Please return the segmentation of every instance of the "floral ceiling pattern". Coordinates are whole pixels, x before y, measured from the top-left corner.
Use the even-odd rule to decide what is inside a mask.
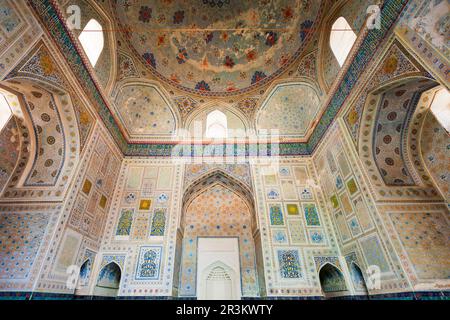
[[[114,4],[116,21],[131,49],[138,58],[158,78],[180,89],[197,94],[206,95],[222,96],[241,93],[268,83],[282,73],[299,57],[313,32],[320,10],[321,2],[309,0],[298,1],[294,0],[230,1],[221,6],[199,1],[196,6],[190,1],[159,0],[150,2],[142,0],[131,1],[127,0],[117,0]]]

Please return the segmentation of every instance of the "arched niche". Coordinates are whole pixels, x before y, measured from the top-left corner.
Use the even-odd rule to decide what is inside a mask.
[[[175,260],[180,262],[180,273],[176,275],[174,281],[178,285],[177,289],[180,297],[198,297],[199,293],[196,282],[199,270],[197,270],[197,247],[198,239],[206,237],[219,238],[234,237],[238,239],[240,262],[240,277],[242,284],[242,296],[259,296],[264,295],[264,272],[261,267],[256,265],[256,261],[261,261],[262,256],[259,233],[256,222],[253,196],[249,188],[221,170],[206,173],[191,183],[184,191],[182,213],[180,220],[177,242],[181,243],[177,252]]]
[[[90,274],[92,267],[92,263],[91,259],[87,259],[82,265],[80,269],[79,281],[81,286],[86,286],[89,280]]]
[[[94,288],[93,295],[95,296],[116,297],[118,294],[122,273],[120,266],[116,262],[111,262],[104,266],[100,271],[98,275],[96,283]]]
[[[70,6],[78,6],[80,9],[80,29],[73,28],[72,31],[77,40],[90,21],[95,20],[102,27],[102,31],[104,42],[103,50],[102,50],[97,62],[92,68],[95,72],[97,78],[107,93],[111,91],[115,81],[117,69],[117,57],[115,32],[110,32],[114,29],[114,25],[112,18],[108,15],[97,1],[91,0],[67,0],[62,7],[62,9],[64,14],[69,17],[75,13]],[[89,59],[85,62],[90,65]]]
[[[396,198],[413,197],[417,200],[423,198],[436,200],[440,197],[423,166],[423,161],[419,155],[418,143],[421,119],[429,99],[428,91],[433,89],[438,83],[428,78],[417,76],[412,76],[399,79],[380,85],[369,93],[366,98],[361,119],[361,133],[359,137],[358,150],[371,182],[377,190],[377,196],[381,198]]]
[[[35,199],[45,195],[47,200],[60,199],[68,187],[69,178],[74,172],[75,166],[80,154],[80,134],[74,107],[70,95],[66,92],[50,83],[41,80],[22,77],[17,77],[0,83],[0,89],[9,105],[16,121],[20,140],[20,153],[19,160],[10,180],[4,191],[3,196],[9,198]]]
[[[352,261],[349,266],[351,279],[352,279],[354,289],[355,289],[357,295],[364,295],[368,296],[368,291],[363,273],[360,267],[353,261]]]
[[[198,293],[199,300],[237,300],[240,296],[240,281],[239,277],[233,269],[228,265],[220,261],[216,261],[204,269],[200,270],[202,281],[200,281],[199,294]]]
[[[443,86],[439,86],[425,92],[422,96],[415,114],[411,122],[411,128],[408,138],[408,144],[411,156],[414,163],[423,163],[423,166],[418,166],[418,172],[422,179],[434,185],[446,203],[450,203],[450,172],[448,162],[450,155],[450,136],[449,132],[444,125],[450,119],[447,114],[450,109],[450,100],[444,96],[442,98],[442,91],[448,95],[448,91]]]
[[[344,276],[342,272],[335,266],[330,263],[326,263],[320,268],[319,273],[319,278],[321,287],[325,298],[329,298],[342,295],[348,294],[348,290]]]
[[[81,295],[85,292],[87,291],[91,274],[92,268],[93,266],[91,258],[87,258],[82,264],[79,271],[79,276],[77,286],[75,291],[75,295]]]
[[[185,223],[185,210],[196,197],[208,188],[218,183],[228,188],[241,197],[246,203],[249,208],[251,215],[251,227],[254,232],[258,229],[255,209],[255,204],[252,192],[248,186],[218,167],[211,170],[206,172],[198,177],[186,187],[183,196],[183,205],[179,228],[183,230]]]
[[[183,136],[196,140],[209,139],[206,134],[208,129],[208,118],[211,114],[219,112],[226,117],[227,130],[227,135],[222,139],[235,138],[245,138],[248,132],[249,126],[247,119],[241,112],[233,107],[225,106],[221,104],[211,103],[205,107],[195,111],[185,119],[185,131]]]

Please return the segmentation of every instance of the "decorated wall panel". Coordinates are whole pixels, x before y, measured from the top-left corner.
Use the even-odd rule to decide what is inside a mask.
[[[443,211],[439,212],[396,212],[389,215],[401,243],[415,269],[418,279],[448,279],[449,275],[449,270],[450,252],[448,251],[450,230],[450,225],[448,220],[449,216],[448,212]]]
[[[448,250],[443,248],[448,246],[449,228],[448,209],[446,204],[427,203],[409,204],[392,204],[379,204],[379,210],[386,224],[387,231],[397,253],[401,261],[403,267],[414,290],[448,290],[449,286],[448,279]]]
[[[6,0],[1,0],[0,3],[0,59],[0,79],[3,79],[6,74],[15,66],[22,57],[23,53],[27,51],[42,34],[42,29],[35,20],[26,7],[26,2],[22,1]]]
[[[72,228],[85,236],[98,241],[101,239],[107,219],[118,171],[120,169],[121,159],[109,150],[108,143],[103,137],[99,137],[95,143],[95,147],[89,157],[86,173],[82,179],[81,188],[76,196],[76,200],[70,215],[68,225]]]
[[[342,129],[342,124],[338,123],[333,126],[328,134],[327,142],[321,145],[314,157],[314,161],[327,199],[327,206],[330,211],[333,223],[333,227],[343,254],[346,258],[347,266],[351,269],[351,262],[357,263],[365,276],[369,266],[376,266],[380,272],[382,278],[381,287],[369,292],[386,292],[400,290],[409,286],[405,278],[402,264],[394,250],[392,243],[385,228],[376,203],[372,199],[372,194],[365,181],[363,168],[346,131]]]
[[[61,208],[60,206],[44,205],[38,206],[29,204],[20,206],[14,205],[4,205],[0,207],[0,241],[1,245],[0,250],[0,291],[32,291],[36,280],[39,274],[40,268],[51,240],[57,220],[57,213]]]
[[[258,225],[261,231],[262,251],[264,259],[265,280],[268,296],[322,296],[322,292],[318,274],[318,270],[315,266],[315,258],[324,259],[331,256],[337,259],[340,254],[338,244],[334,234],[322,191],[319,185],[315,169],[310,159],[280,159],[271,163],[265,163],[261,160],[252,162],[252,175],[254,176],[255,194],[257,201]]]
[[[182,166],[169,160],[160,160],[159,159],[125,159],[118,175],[118,183],[113,196],[113,200],[100,251],[104,255],[120,255],[124,257],[121,281],[118,296],[172,296],[175,249],[176,245],[177,222],[179,218],[180,206],[180,192],[182,188]],[[93,273],[95,279],[101,268],[97,265]]]
[[[67,268],[73,265],[81,267],[88,258],[92,264],[99,262],[96,258],[105,226],[109,220],[107,209],[112,201],[110,197],[114,189],[121,161],[121,156],[101,125],[97,125],[94,130],[87,144],[73,180],[68,197],[59,210],[58,223],[61,227],[54,231],[52,239],[59,239],[48,244],[46,258],[42,265],[41,273],[35,287],[36,291],[73,294],[77,286],[84,287],[76,291],[88,294],[88,287],[92,278],[92,265],[89,277],[83,280],[83,285],[75,283],[73,288],[68,286],[66,282],[68,278]]]

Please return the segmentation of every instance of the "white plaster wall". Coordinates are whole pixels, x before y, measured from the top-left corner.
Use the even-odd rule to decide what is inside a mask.
[[[229,274],[232,278],[233,288],[234,293],[233,296],[236,299],[240,299],[241,294],[240,277],[239,247],[238,238],[198,238],[198,264],[197,271],[198,295],[199,300],[204,298],[209,299],[212,297],[205,296],[205,280],[209,272],[209,267],[213,264],[219,261],[232,269],[235,274]]]

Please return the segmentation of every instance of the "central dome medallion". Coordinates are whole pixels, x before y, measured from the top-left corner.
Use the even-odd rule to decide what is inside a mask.
[[[314,24],[318,17],[321,0],[240,0],[218,1],[192,0],[136,0],[132,1],[115,0],[116,19],[131,49],[155,76],[182,90],[202,95],[223,96],[241,93],[255,88],[272,80],[283,72],[299,55],[313,32]]]

